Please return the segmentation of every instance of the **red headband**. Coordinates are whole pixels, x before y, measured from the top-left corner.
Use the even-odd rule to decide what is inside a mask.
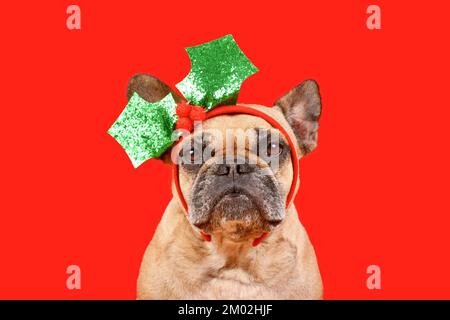
[[[293,180],[286,201],[286,208],[288,208],[292,202],[294,197],[299,176],[298,172],[299,168],[298,156],[296,146],[292,140],[291,137],[283,126],[276,120],[274,118],[263,112],[254,108],[246,106],[226,106],[218,107],[206,113],[206,120],[218,116],[228,114],[246,114],[256,116],[261,118],[268,122],[273,127],[279,130],[285,137],[289,143],[293,167]],[[179,175],[178,164],[173,164],[173,178],[175,185],[176,191],[183,207],[188,215],[188,207],[181,190],[179,179]],[[253,242],[253,246],[258,245],[269,233],[265,233]],[[201,235],[205,240],[209,241],[211,240],[211,236],[201,231]]]

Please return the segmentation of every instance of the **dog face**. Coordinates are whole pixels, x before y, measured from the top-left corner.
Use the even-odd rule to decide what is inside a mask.
[[[180,162],[179,172],[180,185],[184,196],[188,203],[190,223],[210,234],[219,234],[237,241],[260,236],[262,232],[270,230],[284,219],[285,203],[292,181],[292,165],[289,144],[278,130],[274,129],[265,121],[257,117],[246,115],[223,115],[205,121],[201,129],[196,129],[192,135],[183,141],[178,151]]]
[[[299,159],[291,159],[291,150],[285,136],[263,119],[252,115],[238,114],[218,116],[205,121],[196,127],[193,133],[183,139],[182,143],[178,144],[172,152],[176,154],[179,167],[179,178],[181,190],[188,205],[188,217],[191,224],[211,235],[220,235],[233,241],[246,241],[260,237],[263,232],[270,231],[281,223],[285,216],[286,201],[293,179],[293,169],[292,162]],[[308,79],[277,101],[271,111],[283,119],[286,126],[290,126],[297,138],[301,155],[305,155],[314,149],[317,143],[318,120],[321,112],[321,104],[317,83]],[[130,82],[128,90],[129,96],[135,91],[150,102],[156,101],[172,91],[157,79],[147,75],[136,75]],[[172,92],[176,100],[180,99]]]

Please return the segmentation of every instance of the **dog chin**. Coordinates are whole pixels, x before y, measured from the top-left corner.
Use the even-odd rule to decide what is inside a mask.
[[[213,208],[209,216],[209,220],[201,227],[205,232],[212,235],[219,235],[224,238],[237,242],[251,240],[259,237],[265,232],[270,231],[274,227],[264,219],[264,215],[258,207],[255,201],[248,195],[240,193],[229,193],[221,197]]]

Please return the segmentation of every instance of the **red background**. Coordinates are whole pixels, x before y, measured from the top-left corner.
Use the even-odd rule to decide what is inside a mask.
[[[449,219],[448,185],[449,92],[448,1],[431,1],[418,5],[411,1],[254,1],[88,1],[76,0],[82,11],[82,31],[69,31],[65,24],[68,1],[3,3],[0,8],[2,102],[1,111],[0,298],[118,298],[133,299],[142,255],[170,198],[170,168],[155,159],[134,170],[124,151],[106,132],[126,104],[125,90],[129,78],[138,71],[151,73],[173,86],[189,72],[189,59],[183,48],[231,34],[260,71],[243,84],[239,102],[269,104],[306,78],[315,78],[321,86],[323,110],[318,149],[300,162],[302,186],[295,202],[316,250],[327,299],[450,298]],[[366,28],[366,9],[369,4],[379,4],[382,10],[382,30],[372,32]],[[366,286],[366,267],[372,264],[380,265],[382,272],[382,290],[369,291]],[[82,290],[66,290],[66,267],[71,264],[80,265],[82,273]]]

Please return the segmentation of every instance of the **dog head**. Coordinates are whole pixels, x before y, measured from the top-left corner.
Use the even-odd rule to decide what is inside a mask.
[[[179,164],[179,182],[181,191],[188,207],[188,219],[194,228],[198,228],[211,235],[218,235],[236,241],[247,241],[252,240],[277,227],[285,217],[286,200],[293,181],[293,161],[299,161],[291,158],[291,147],[286,136],[262,118],[246,114],[226,114],[211,118],[197,125],[193,133],[185,137],[171,152],[172,157],[165,155]],[[262,111],[274,118],[293,138],[296,150],[300,157],[312,151],[317,145],[318,122],[321,112],[321,100],[316,82],[308,79],[277,100],[272,108],[253,105],[251,107]],[[149,75],[137,75],[132,78],[128,87],[128,98],[135,92],[150,102],[156,102],[171,92],[177,102],[181,100],[170,88],[159,80]]]

